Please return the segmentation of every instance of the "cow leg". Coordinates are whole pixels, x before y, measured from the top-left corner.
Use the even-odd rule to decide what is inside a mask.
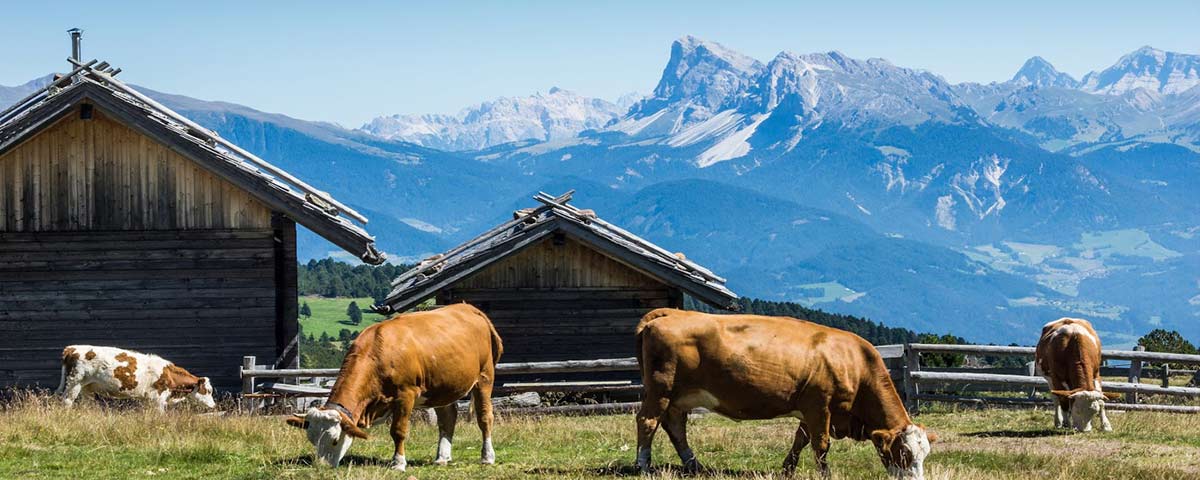
[[[792,446],[788,454],[785,458],[783,465],[783,472],[785,476],[791,476],[794,472],[797,465],[798,465],[800,452],[809,444],[809,435],[807,431],[807,425],[802,422],[797,429]]]
[[[481,463],[490,465],[495,463],[495,453],[492,441],[492,429],[494,417],[491,397],[493,385],[489,377],[480,381],[472,393],[473,397],[473,405],[476,415],[476,420],[481,433],[482,440],[481,455]]]
[[[83,389],[82,384],[77,379],[69,378],[64,381],[64,385],[62,393],[62,401],[65,406],[71,407],[79,396]]]
[[[695,456],[687,441],[686,433],[687,411],[679,408],[669,408],[663,418],[661,423],[681,460],[682,465],[685,471],[692,472],[697,472],[702,470],[702,466]]]
[[[439,429],[439,441],[437,451],[437,456],[434,463],[440,465],[447,465],[451,460],[452,439],[456,425],[458,412],[455,402],[445,406],[436,408],[436,417]]]
[[[651,384],[644,384],[644,399],[636,417],[637,427],[637,467],[644,473],[650,472],[651,452],[654,436],[658,428],[660,419],[667,409],[670,400],[665,391],[660,387],[656,387]]]
[[[394,470],[405,471],[407,466],[404,443],[408,434],[410,426],[410,419],[417,394],[412,391],[403,391],[396,398],[392,415],[391,436],[395,445],[394,457],[389,467]]]
[[[1106,414],[1106,408],[1103,403],[1101,403],[1099,412],[1101,423],[1101,431],[1108,432],[1112,431],[1112,427],[1110,422]]]
[[[807,432],[813,448],[815,462],[819,473],[822,478],[828,479],[830,475],[827,457],[831,442],[830,435],[830,415],[827,407],[815,411],[811,414],[805,416],[805,422],[810,428]]]
[[[1072,428],[1069,422],[1070,403],[1070,399],[1058,399],[1056,403],[1055,422],[1055,428]]]

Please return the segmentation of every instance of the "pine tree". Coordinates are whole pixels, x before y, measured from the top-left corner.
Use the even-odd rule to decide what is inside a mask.
[[[312,312],[310,307],[306,301],[300,306],[299,312],[300,316],[307,318],[311,318]]]
[[[357,325],[361,324],[363,318],[361,310],[355,301],[352,301],[349,305],[347,309],[347,314],[352,324]]]

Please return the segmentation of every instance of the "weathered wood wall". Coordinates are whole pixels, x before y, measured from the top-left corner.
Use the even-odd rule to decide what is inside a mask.
[[[117,346],[159,354],[201,375],[210,376],[219,387],[238,388],[237,364],[245,354],[271,360],[283,352],[288,366],[295,358],[294,346],[287,352],[296,331],[295,270],[295,223],[284,217],[272,218],[272,212],[246,192],[213,175],[163,145],[111,119],[96,108],[91,119],[80,119],[77,111],[0,157],[0,386],[15,385],[56,387],[59,381],[59,356],[64,345],[82,343]]]
[[[159,354],[200,375],[211,376],[217,385],[233,388],[240,384],[236,366],[243,355],[254,354],[262,358],[276,358],[275,234],[272,229],[240,230],[111,232],[0,232],[0,385],[40,385],[55,388],[59,380],[59,356],[64,345],[80,343],[117,346]]]
[[[632,268],[604,255],[569,237],[551,237],[495,264],[440,293],[437,300],[443,304],[467,301],[488,314],[505,343],[504,362],[514,362],[629,357],[634,355],[634,330],[642,315],[655,308],[681,305],[681,293]]]
[[[0,231],[150,230],[248,228],[270,228],[271,212],[248,193],[222,180],[165,146],[103,115],[96,109],[91,120],[81,120],[77,114],[69,116],[0,157]]]

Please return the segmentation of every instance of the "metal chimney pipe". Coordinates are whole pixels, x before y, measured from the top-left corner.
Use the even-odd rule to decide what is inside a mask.
[[[77,28],[73,28],[67,31],[70,34],[72,43],[72,58],[77,61],[81,61],[81,39],[83,31]]]

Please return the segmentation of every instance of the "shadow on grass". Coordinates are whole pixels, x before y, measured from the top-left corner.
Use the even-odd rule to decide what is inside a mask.
[[[385,458],[369,457],[357,455],[346,455],[339,464],[339,468],[346,466],[370,466],[388,468],[391,463],[391,458]],[[314,466],[315,458],[313,454],[308,454],[295,457],[275,460],[273,464],[279,466]],[[430,461],[415,459],[409,459],[406,466],[413,467],[417,467],[431,465]],[[323,463],[317,462],[317,466],[325,466]]]
[[[1037,438],[1072,435],[1072,431],[1063,429],[1043,429],[1041,430],[1006,430],[984,431],[965,433],[961,435],[968,437],[985,438],[991,437],[1008,438]]]
[[[608,465],[601,467],[590,468],[584,467],[574,468],[544,467],[528,469],[525,473],[532,475],[551,475],[563,477],[575,477],[583,475],[624,477],[638,477],[642,475],[636,465],[628,464],[624,465]],[[654,473],[669,471],[683,477],[699,478],[713,476],[736,477],[757,478],[767,476],[772,472],[753,470],[720,469],[706,468],[698,472],[691,472],[684,470],[681,466],[671,465],[666,465],[653,468]]]

